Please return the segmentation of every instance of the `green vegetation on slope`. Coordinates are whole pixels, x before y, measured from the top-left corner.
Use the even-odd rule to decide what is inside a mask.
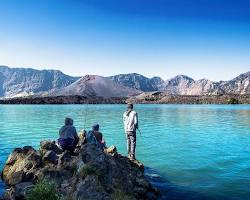
[[[55,184],[45,181],[40,181],[28,192],[27,196],[27,200],[59,200],[61,199],[61,195],[60,195],[58,190],[57,189]]]

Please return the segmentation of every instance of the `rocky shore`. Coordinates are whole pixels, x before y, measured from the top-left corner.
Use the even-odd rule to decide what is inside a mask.
[[[136,96],[128,97],[118,97],[108,98],[93,96],[92,97],[88,96],[49,96],[45,97],[37,96],[23,97],[4,99],[0,99],[0,104],[123,104],[127,102],[131,102],[143,104],[250,104],[250,95],[244,94],[246,95],[238,95],[234,94],[228,95],[203,95],[205,96],[197,95],[172,95],[162,92],[146,92]]]
[[[7,187],[4,195],[1,199],[8,200],[22,200],[43,199],[54,200],[58,199],[63,200],[109,200],[158,199],[161,193],[151,185],[144,175],[144,168],[143,164],[137,161],[132,161],[125,157],[119,154],[114,146],[107,149],[103,152],[94,145],[90,144],[86,144],[84,138],[80,135],[80,140],[73,156],[69,151],[62,151],[53,141],[41,141],[39,151],[30,146],[26,146],[22,148],[16,148],[10,155],[3,169],[1,176]]]
[[[125,103],[126,99],[127,98],[119,97],[108,98],[93,96],[92,97],[86,96],[80,96],[76,95],[74,96],[39,96],[21,97],[1,99],[0,100],[0,104],[118,104]]]
[[[250,104],[250,95],[245,94],[245,95],[228,94],[226,95],[173,95],[162,92],[146,92],[148,93],[143,93],[137,96],[131,97],[126,100],[128,101],[143,104]]]

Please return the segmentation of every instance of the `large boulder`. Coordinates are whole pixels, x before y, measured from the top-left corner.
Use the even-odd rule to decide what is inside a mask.
[[[42,163],[42,158],[40,154],[34,149],[32,147],[26,146],[27,147],[20,148],[16,148],[9,157],[6,163],[2,172],[2,177],[5,183],[10,186],[15,185],[16,185],[22,182],[33,181],[35,172],[37,168],[41,167]]]
[[[58,157],[56,153],[54,151],[50,150],[46,152],[43,157],[43,161],[52,162],[50,163],[57,164],[58,162]]]
[[[42,141],[40,143],[40,151],[43,156],[47,151],[53,151],[57,154],[61,154],[63,152],[62,149],[61,149],[56,145],[55,141],[46,140]]]

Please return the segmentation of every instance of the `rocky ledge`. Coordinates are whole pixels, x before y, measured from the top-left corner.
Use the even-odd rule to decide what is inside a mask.
[[[94,145],[84,143],[82,138],[77,147],[74,155],[67,151],[62,151],[53,141],[42,141],[40,144],[40,149],[36,150],[30,146],[26,146],[22,148],[16,148],[9,157],[3,169],[1,176],[7,187],[5,194],[2,198],[5,200],[13,200],[32,199],[29,195],[40,182],[51,184],[55,187],[54,192],[58,193],[60,197],[54,199],[87,200],[142,199],[157,199],[160,195],[159,191],[151,186],[151,185],[144,175],[144,165],[137,161],[132,161],[125,157],[119,154],[114,146],[107,149],[103,152]],[[49,199],[47,196],[40,199]],[[37,195],[35,199],[40,198]],[[44,191],[40,191],[40,195]]]

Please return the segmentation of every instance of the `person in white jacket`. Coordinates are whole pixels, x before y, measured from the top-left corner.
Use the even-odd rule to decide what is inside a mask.
[[[131,159],[135,159],[136,140],[136,129],[138,129],[138,117],[137,112],[133,110],[133,104],[128,104],[127,110],[123,115],[124,128],[126,135],[127,139],[127,143],[128,157]]]

